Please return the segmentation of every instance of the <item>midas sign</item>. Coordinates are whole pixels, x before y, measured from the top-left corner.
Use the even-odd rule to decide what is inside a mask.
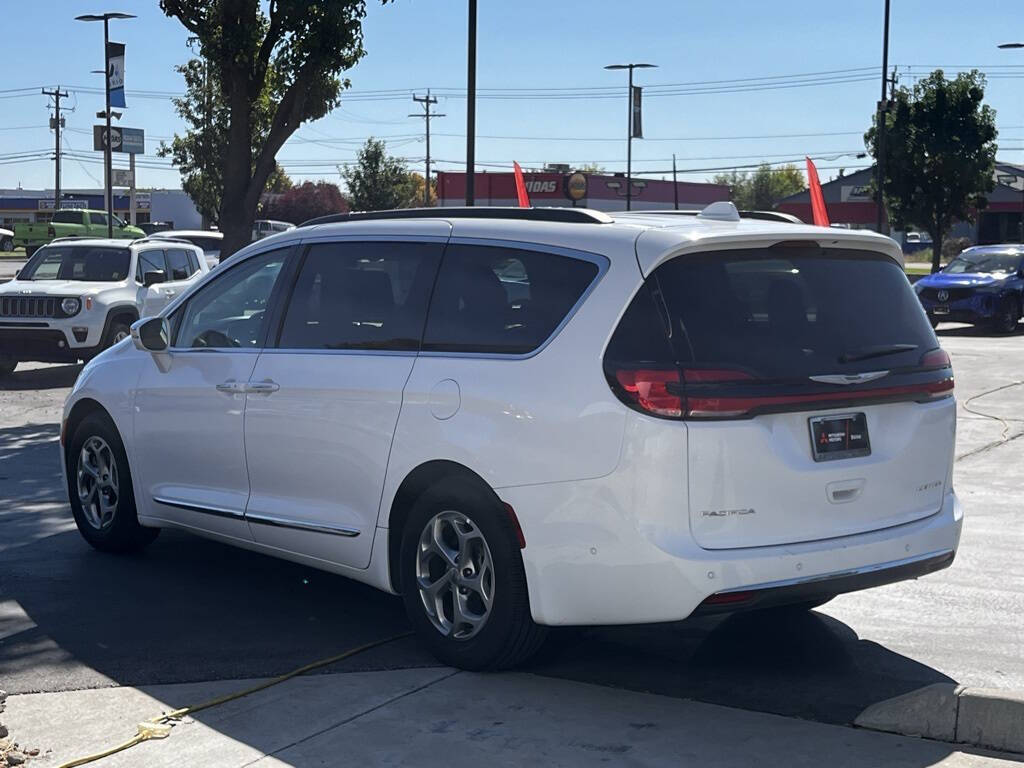
[[[553,193],[557,191],[557,182],[554,180],[532,180],[524,182],[528,192],[533,193]]]

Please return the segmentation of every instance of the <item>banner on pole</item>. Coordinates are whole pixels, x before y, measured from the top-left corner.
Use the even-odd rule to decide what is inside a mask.
[[[124,79],[125,44],[110,41],[107,45],[107,71],[108,85],[110,92],[110,103],[111,107],[125,108]]]
[[[642,89],[638,86],[633,86],[631,98],[632,121],[631,126],[631,138],[643,138],[642,133]]]

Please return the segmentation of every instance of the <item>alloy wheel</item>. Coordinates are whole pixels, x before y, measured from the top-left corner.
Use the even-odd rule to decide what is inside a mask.
[[[83,445],[78,458],[76,477],[77,489],[84,516],[89,525],[97,530],[105,530],[113,523],[119,498],[118,475],[116,459],[111,448],[105,440],[95,435],[88,438]]]
[[[416,571],[417,586],[426,613],[432,624],[442,635],[459,640],[469,640],[482,629],[488,618],[493,604],[494,590],[493,558],[483,533],[469,517],[457,511],[443,511],[431,518],[422,530],[417,548]]]

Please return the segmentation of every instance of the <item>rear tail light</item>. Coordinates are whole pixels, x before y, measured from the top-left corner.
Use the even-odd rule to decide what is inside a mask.
[[[951,367],[951,361],[949,355],[944,349],[938,348],[926,352],[922,357],[920,363],[921,367],[926,368],[946,368]]]
[[[680,375],[678,370],[660,370],[639,369],[635,370],[619,370],[615,372],[616,379],[629,398],[644,411],[655,415],[669,417],[681,417],[683,412],[683,399],[679,391],[680,383]]]
[[[618,369],[614,373],[622,398],[637,409],[652,415],[669,418],[722,419],[752,416],[759,412],[797,410],[803,407],[838,407],[846,401],[864,402],[908,399],[919,400],[937,399],[951,395],[955,385],[951,376],[936,381],[870,389],[841,387],[827,392],[788,393],[757,395],[729,395],[730,385],[756,384],[757,380],[746,372],[727,369],[700,369],[670,370],[642,369]],[[925,354],[929,368],[947,368],[949,359],[944,351],[936,350]],[[724,385],[720,389],[702,392],[716,384]],[[691,391],[685,391],[685,385],[694,385]]]

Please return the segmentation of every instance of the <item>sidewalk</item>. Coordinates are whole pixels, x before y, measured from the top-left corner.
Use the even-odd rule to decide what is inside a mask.
[[[524,674],[479,675],[442,667],[379,672],[315,675],[298,678],[187,718],[166,739],[147,742],[98,763],[101,767],[203,765],[234,767],[417,765],[422,766],[581,766],[594,764],[730,766],[773,764],[784,766],[913,766],[1018,766],[1011,756],[998,757],[958,751],[950,745]],[[52,766],[124,741],[134,735],[136,723],[167,711],[243,688],[257,681],[235,681],[19,695],[9,697],[4,721],[23,750],[40,749],[27,766]]]

